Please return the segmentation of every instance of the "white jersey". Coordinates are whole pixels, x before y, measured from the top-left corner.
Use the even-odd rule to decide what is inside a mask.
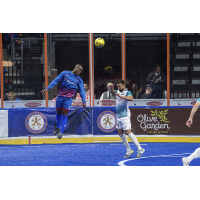
[[[130,111],[128,104],[128,100],[123,99],[117,96],[116,97],[116,112],[117,117],[128,117],[126,116],[130,117],[131,116]],[[125,90],[121,92],[118,90],[115,91],[115,93],[119,93],[122,96],[132,96],[132,93],[126,89],[127,90]]]

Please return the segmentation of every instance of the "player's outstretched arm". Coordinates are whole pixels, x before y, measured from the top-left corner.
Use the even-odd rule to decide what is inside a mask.
[[[193,122],[193,120],[192,119],[188,119],[188,121],[186,123],[187,126],[190,127],[191,127],[191,126]]]
[[[193,107],[190,114],[188,121],[186,123],[187,126],[190,127],[191,127],[191,126],[193,122],[193,118],[196,112],[200,105],[200,102],[197,101],[195,105]]]
[[[46,89],[41,91],[43,95],[45,93],[52,88],[58,83],[63,80],[66,73],[65,71],[64,71],[60,73],[50,84]]]

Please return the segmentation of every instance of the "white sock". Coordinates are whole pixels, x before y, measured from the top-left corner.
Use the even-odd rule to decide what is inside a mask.
[[[132,150],[131,149],[127,140],[127,138],[125,134],[121,134],[123,135],[119,135],[121,139],[127,150],[128,151]]]
[[[199,148],[195,150],[191,155],[187,157],[188,161],[190,162],[194,159],[196,159],[200,157],[200,148]]]
[[[138,150],[141,150],[142,149],[135,135],[131,132],[128,136],[129,136],[133,143],[137,146]]]

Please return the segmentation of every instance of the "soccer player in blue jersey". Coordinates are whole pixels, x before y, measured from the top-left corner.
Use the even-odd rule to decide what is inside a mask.
[[[127,158],[131,156],[134,152],[130,147],[128,142],[127,139],[127,135],[137,147],[138,148],[138,152],[137,157],[139,157],[143,154],[145,150],[142,148],[141,147],[136,137],[131,131],[131,124],[130,119],[131,115],[128,104],[128,101],[133,101],[133,97],[131,92],[126,89],[126,85],[124,80],[120,80],[117,82],[117,86],[118,90],[114,90],[114,85],[113,83],[109,83],[108,86],[108,90],[112,92],[112,93],[116,95],[116,108],[117,124],[116,128],[118,129],[118,133],[121,139],[127,150],[126,154],[123,158]],[[125,130],[125,134],[123,133]]]
[[[43,95],[44,94],[50,89],[54,87],[55,85],[61,81],[61,85],[58,92],[56,102],[56,111],[57,109],[56,118],[56,127],[54,133],[54,135],[58,134],[57,139],[61,139],[68,120],[68,116],[67,116],[71,108],[72,103],[72,99],[76,94],[78,89],[83,102],[83,107],[86,108],[86,96],[83,81],[79,76],[82,72],[83,71],[83,67],[79,64],[78,64],[74,67],[73,71],[64,71],[59,74],[50,84],[47,88],[41,91]]]
[[[191,161],[194,159],[200,158],[200,148],[197,148],[190,156],[182,158],[183,167],[184,166],[189,166]],[[196,103],[193,107],[190,114],[188,121],[186,123],[187,126],[190,127],[191,127],[191,126],[193,122],[193,118],[200,105],[200,98],[199,98]]]

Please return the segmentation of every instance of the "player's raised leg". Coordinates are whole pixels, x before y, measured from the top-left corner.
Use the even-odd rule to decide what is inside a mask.
[[[127,130],[125,132],[132,141],[137,147],[138,148],[138,152],[137,157],[139,157],[143,154],[145,150],[141,147],[136,137],[131,131],[131,129]]]
[[[195,150],[190,156],[182,158],[183,166],[189,166],[192,160],[195,159],[200,158],[200,148],[199,148]]]
[[[145,150],[142,148],[141,147],[136,137],[131,131],[131,126],[130,117],[126,116],[128,117],[124,117],[120,120],[122,120],[122,126],[125,131],[125,133],[132,141],[136,146],[138,148],[138,152],[137,157],[139,157],[143,154]]]

